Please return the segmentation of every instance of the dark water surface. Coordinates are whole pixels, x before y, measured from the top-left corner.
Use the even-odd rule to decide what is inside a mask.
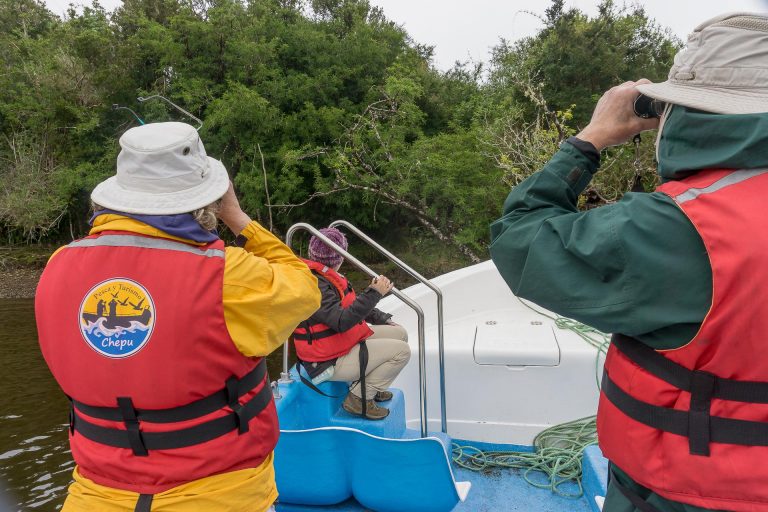
[[[58,510],[62,507],[74,465],[67,441],[68,402],[51,375],[39,350],[34,319],[34,299],[0,299],[0,512],[36,510]],[[271,380],[278,379],[282,364],[282,349],[267,358]]]
[[[38,347],[34,318],[34,304],[32,299],[1,299],[0,304],[0,510],[57,510],[61,508],[74,465],[70,453],[67,440],[68,402],[49,372]]]

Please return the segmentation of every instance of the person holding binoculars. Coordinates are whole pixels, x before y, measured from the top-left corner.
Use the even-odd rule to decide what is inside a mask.
[[[590,123],[575,137],[568,138],[544,168],[514,188],[506,200],[502,217],[491,225],[491,256],[511,289],[518,295],[555,312],[614,334],[606,359],[597,420],[600,447],[612,464],[604,512],[768,511],[768,380],[768,363],[763,356],[768,322],[768,233],[764,198],[768,196],[768,15],[735,12],[703,22],[689,37],[687,46],[677,54],[667,82],[654,84],[646,80],[623,83],[606,92],[597,103]],[[618,202],[580,212],[576,202],[599,168],[601,150],[627,141],[640,132],[657,128],[656,153],[661,184],[651,193],[628,193]]]
[[[115,175],[98,184],[91,194],[94,208],[89,235],[58,250],[50,259],[36,290],[36,320],[41,351],[55,379],[70,401],[69,440],[75,465],[64,512],[233,511],[273,512],[277,495],[273,452],[279,436],[279,425],[266,365],[266,356],[282,345],[295,326],[320,306],[321,297],[315,277],[291,249],[242,210],[223,163],[208,156],[196,128],[182,122],[163,122],[133,127],[120,136]],[[214,230],[220,220],[236,237],[236,245],[227,247]]]

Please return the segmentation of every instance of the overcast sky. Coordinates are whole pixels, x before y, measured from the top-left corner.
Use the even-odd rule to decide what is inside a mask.
[[[387,17],[402,25],[416,42],[435,46],[435,63],[441,70],[449,69],[456,60],[487,61],[491,47],[495,46],[501,38],[512,40],[534,34],[541,26],[540,20],[530,12],[541,15],[550,4],[549,0],[371,0],[372,4],[382,7]],[[747,11],[768,13],[768,0],[667,0],[642,0],[635,2],[645,7],[647,13],[661,25],[669,28],[682,39],[700,22],[726,11]],[[566,5],[576,7],[592,15],[596,13],[597,0],[566,0]],[[62,15],[69,3],[82,4],[91,2],[80,0],[44,0],[50,9]],[[101,4],[110,11],[121,4],[121,0],[100,0]],[[617,5],[622,5],[622,0],[617,0]]]

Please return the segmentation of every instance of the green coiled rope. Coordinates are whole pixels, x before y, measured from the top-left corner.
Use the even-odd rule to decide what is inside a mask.
[[[538,434],[534,440],[534,452],[496,451],[484,451],[472,446],[463,446],[453,443],[453,461],[460,467],[474,471],[485,471],[495,468],[514,468],[523,470],[523,477],[528,484],[538,488],[550,489],[554,493],[567,498],[579,498],[584,494],[581,482],[582,472],[582,455],[586,447],[597,443],[595,415],[551,427]],[[560,487],[571,481],[577,485],[578,492],[568,492]],[[537,473],[545,476],[546,480],[543,484],[541,476],[533,477]]]
[[[523,477],[527,483],[535,487],[549,489],[555,494],[568,498],[579,498],[584,494],[581,481],[583,452],[586,447],[597,443],[596,416],[592,416],[549,427],[534,438],[534,452],[512,451],[484,451],[472,446],[463,446],[453,443],[452,452],[453,461],[460,467],[475,471],[485,471],[495,468],[511,468],[523,470]],[[597,385],[600,389],[599,370],[600,357],[606,353],[610,340],[607,335],[591,327],[558,315],[554,317],[532,307],[521,299],[522,304],[536,312],[554,321],[557,328],[570,330],[597,349],[595,368]],[[574,493],[561,488],[570,481],[577,485],[578,491]],[[541,476],[534,478],[535,474],[544,475],[546,481],[542,483]]]

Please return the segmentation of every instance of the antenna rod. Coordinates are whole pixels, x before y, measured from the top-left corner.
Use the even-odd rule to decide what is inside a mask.
[[[112,110],[126,110],[130,112],[136,119],[141,125],[144,125],[145,123],[133,110],[127,107],[121,106],[117,104],[113,104],[112,106]]]
[[[153,99],[161,99],[189,117],[199,123],[199,125],[197,128],[198,132],[203,125],[203,121],[189,112],[185,110],[168,99],[161,95],[154,95],[149,97],[138,97],[137,100],[142,103]]]

